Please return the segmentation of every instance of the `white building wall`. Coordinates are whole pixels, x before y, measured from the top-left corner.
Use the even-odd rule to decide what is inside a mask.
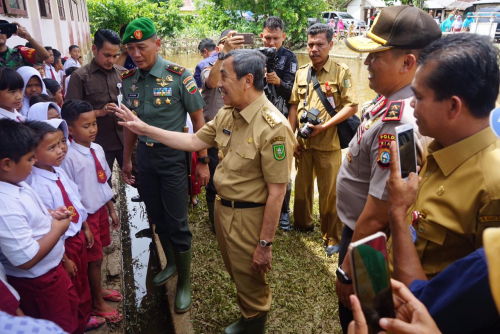
[[[361,20],[363,20],[365,1],[366,0],[353,0],[348,4],[346,12],[348,13],[356,19]]]
[[[89,22],[85,19],[89,14],[81,12],[83,10],[87,11],[86,6],[81,4],[81,0],[77,0],[78,8],[78,16],[77,13],[77,6],[73,5],[73,20],[71,20],[69,2],[74,0],[63,0],[65,12],[65,20],[61,20],[59,14],[57,4],[57,0],[50,0],[52,15],[51,19],[41,18],[38,1],[34,0],[27,0],[26,3],[28,17],[14,16],[10,15],[0,14],[0,19],[6,20],[10,22],[17,22],[24,26],[33,37],[44,46],[50,46],[60,51],[65,56],[69,56],[69,46],[73,44],[79,45],[82,50],[82,54],[84,57],[84,62],[90,61],[91,39]],[[27,41],[17,36],[12,36],[7,42],[8,47],[13,47],[19,45],[25,45]]]

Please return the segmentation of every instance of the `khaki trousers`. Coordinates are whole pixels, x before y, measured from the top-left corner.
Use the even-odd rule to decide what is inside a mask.
[[[265,206],[255,208],[241,209],[235,209],[221,205],[217,199],[215,202],[215,226],[217,239],[219,246],[226,268],[234,282],[236,286],[237,294],[237,301],[243,316],[247,319],[258,317],[269,311],[271,304],[271,292],[269,284],[267,283],[265,274],[255,274],[252,269],[252,264],[253,254],[259,242],[263,219]]]
[[[336,245],[340,244],[340,240],[342,228],[342,224],[338,217],[336,209],[336,187],[337,175],[341,165],[341,150],[331,151],[324,151],[313,149],[307,149],[301,153],[300,160],[296,161],[298,169],[295,181],[294,224],[295,229],[305,230],[313,226],[314,181],[317,176],[319,199],[319,208],[322,237],[326,245]]]

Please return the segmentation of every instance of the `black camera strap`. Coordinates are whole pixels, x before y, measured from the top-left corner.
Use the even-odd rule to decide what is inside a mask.
[[[321,89],[321,86],[317,78],[316,74],[316,70],[310,66],[309,69],[307,79],[307,84],[306,95],[305,99],[307,99],[307,96],[309,87],[309,83],[312,78],[313,86],[313,87],[329,115],[330,115],[332,119],[337,113],[336,111],[328,100],[324,93]]]

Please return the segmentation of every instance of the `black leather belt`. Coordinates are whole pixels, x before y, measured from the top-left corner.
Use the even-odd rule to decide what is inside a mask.
[[[155,143],[139,141],[140,144],[145,145],[152,148],[165,148],[169,146],[159,143]]]
[[[221,198],[219,195],[216,195],[216,199],[220,204],[224,206],[233,208],[238,209],[252,208],[261,207],[267,205],[264,203],[242,202],[238,201],[232,201]]]

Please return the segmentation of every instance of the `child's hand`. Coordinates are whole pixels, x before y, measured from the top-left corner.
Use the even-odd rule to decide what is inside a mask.
[[[88,229],[83,231],[87,242],[87,248],[92,248],[94,243],[94,238],[92,232]]]
[[[115,212],[114,212],[110,214],[112,221],[112,229],[114,230],[118,230],[120,226],[120,222],[118,217]]]
[[[62,207],[59,207],[54,210],[49,210],[49,212],[51,215],[53,219],[61,220],[64,219],[70,218],[72,213],[64,206],[60,206]]]
[[[70,224],[70,218],[65,218],[67,219],[54,219],[52,222],[52,229],[56,230],[60,233],[61,237],[68,229]]]
[[[63,263],[64,267],[68,274],[70,278],[72,278],[76,276],[78,270],[77,267],[73,261],[72,261],[68,258],[67,257],[65,261],[63,261]]]

